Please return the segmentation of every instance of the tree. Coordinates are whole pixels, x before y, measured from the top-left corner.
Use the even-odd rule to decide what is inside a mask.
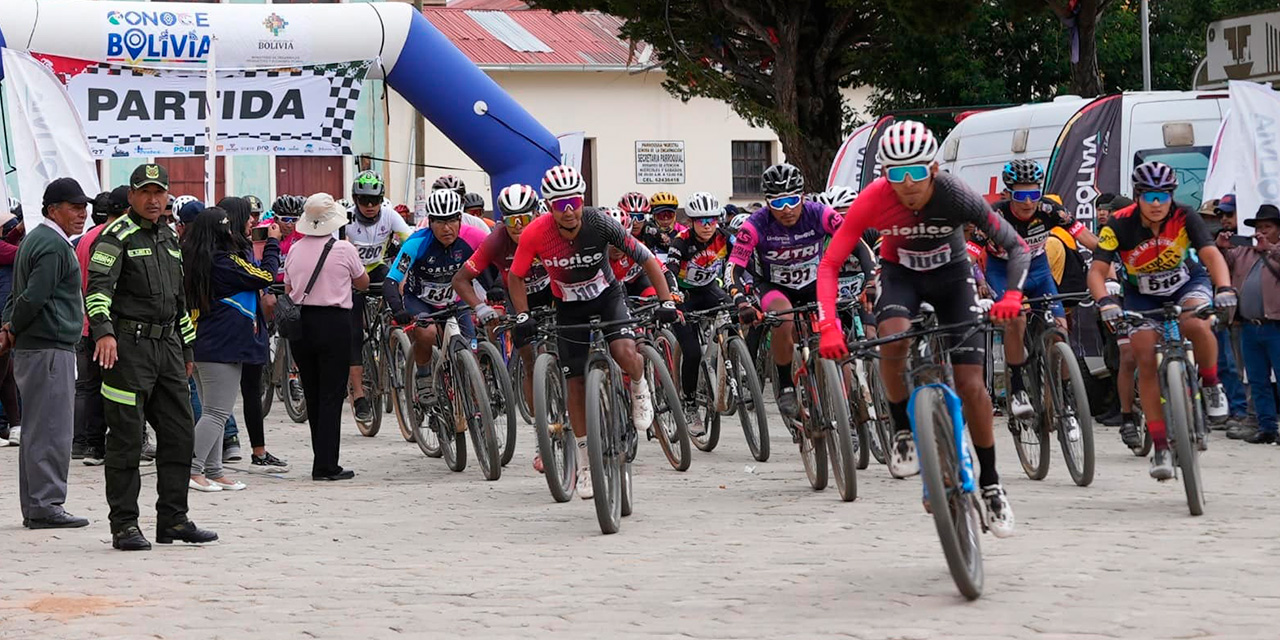
[[[821,185],[844,137],[846,114],[840,89],[855,83],[856,58],[872,39],[880,14],[880,3],[867,0],[529,0],[532,5],[554,11],[597,10],[626,20],[621,34],[632,41],[652,44],[667,76],[664,88],[678,98],[706,97],[724,101],[748,122],[775,130],[789,161],[802,170],[810,184]]]

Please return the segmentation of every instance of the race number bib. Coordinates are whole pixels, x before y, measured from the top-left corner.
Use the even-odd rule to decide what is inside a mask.
[[[841,276],[839,279],[839,299],[850,299],[855,298],[860,295],[864,287],[865,281],[865,275],[860,273],[850,276]]]
[[[935,249],[927,251],[911,251],[903,249],[898,249],[899,263],[903,266],[916,271],[929,271],[946,265],[951,262],[951,248],[949,244],[945,244]]]
[[[804,288],[817,280],[819,257],[815,257],[802,263],[787,265],[771,265],[770,270],[770,280],[778,285],[794,289]]]
[[[1173,270],[1149,274],[1142,274],[1138,276],[1138,291],[1143,294],[1160,296],[1168,295],[1176,291],[1189,281],[1190,275],[1185,265]]]
[[[451,282],[445,282],[439,283],[431,282],[423,283],[418,297],[421,301],[429,306],[436,307],[444,307],[454,302],[457,298],[453,290]]]
[[[550,283],[550,277],[544,270],[536,275],[531,275],[531,278],[525,281],[526,289],[527,293],[533,293],[540,292],[546,289]]]
[[[584,282],[571,284],[560,283],[562,298],[564,302],[586,301],[593,300],[603,293],[610,285],[603,271],[598,271],[594,278]]]
[[[382,262],[385,249],[385,245],[356,245],[359,257],[365,266]]]
[[[691,287],[699,287],[708,285],[715,281],[721,271],[721,263],[718,261],[711,265],[701,266],[691,263],[686,267],[685,280]]]

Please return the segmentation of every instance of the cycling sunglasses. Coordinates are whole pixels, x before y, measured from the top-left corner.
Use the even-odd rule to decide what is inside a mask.
[[[279,222],[279,223],[292,225],[296,224],[300,217],[292,216],[274,216],[275,220]]]
[[[1041,200],[1043,195],[1041,190],[1012,190],[1011,195],[1013,200],[1018,202],[1031,203],[1037,202]]]
[[[1172,200],[1172,192],[1168,191],[1147,191],[1140,194],[1143,201],[1149,204],[1166,204]]]
[[[550,200],[548,203],[551,210],[553,211],[566,212],[572,210],[580,209],[583,205],[584,200],[582,196],[571,196],[568,197]]]
[[[379,205],[383,202],[382,198],[374,196],[357,196],[354,201],[360,205],[370,206]]]
[[[675,210],[671,209],[664,209],[666,210],[656,211],[652,214],[655,219],[662,220],[668,220],[673,219],[677,216]]]
[[[704,218],[691,218],[691,222],[695,224],[701,224],[707,226],[714,226],[719,223],[719,219],[715,217],[708,217]]]
[[[915,182],[923,181],[929,177],[929,165],[925,164],[915,164],[911,165],[895,166],[887,167],[885,171],[886,179],[892,183],[903,183],[908,176]]]
[[[503,222],[506,227],[511,228],[522,228],[528,226],[534,219],[536,215],[532,212],[517,214],[508,214],[503,216]]]
[[[800,204],[803,197],[799,194],[793,194],[774,198],[767,201],[769,208],[776,210],[784,209],[796,206]]]
[[[445,224],[460,223],[462,218],[461,214],[457,215],[445,217],[429,217],[429,221],[432,223],[443,223]]]
[[[641,222],[645,220],[647,214],[643,212],[629,212],[630,219],[634,222]]]

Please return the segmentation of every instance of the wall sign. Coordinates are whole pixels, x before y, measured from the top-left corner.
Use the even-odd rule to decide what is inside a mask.
[[[636,184],[685,184],[685,141],[635,141]]]

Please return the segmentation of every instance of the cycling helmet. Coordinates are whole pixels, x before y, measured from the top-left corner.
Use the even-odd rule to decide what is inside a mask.
[[[837,185],[820,194],[819,201],[835,209],[840,210],[846,209],[854,203],[858,194],[856,190],[846,186],[841,185]]]
[[[568,196],[585,194],[586,187],[585,183],[577,170],[565,165],[557,165],[546,171],[541,184],[541,192],[544,198],[549,200]]]
[[[441,190],[454,190],[459,196],[463,196],[466,192],[466,188],[464,182],[455,176],[447,174],[441,176],[434,181],[432,185],[432,191]]]
[[[1005,164],[1002,172],[1002,180],[1007,188],[1011,188],[1016,184],[1040,184],[1044,181],[1045,173],[1042,167],[1037,161],[1030,159],[1015,159]]]
[[[198,201],[196,197],[188,195],[183,195],[175,198],[172,206],[175,211],[179,211],[187,204]]]
[[[462,197],[463,209],[466,210],[477,208],[483,209],[485,205],[483,197],[480,194],[468,192]]]
[[[275,217],[302,217],[305,200],[300,196],[286,195],[282,195],[275,200],[272,207],[272,212]]]
[[[624,212],[631,213],[649,213],[651,209],[651,205],[650,201],[644,194],[637,192],[630,192],[623,195],[619,201],[618,205]]]
[[[349,210],[354,206],[351,200],[343,198],[336,201],[335,205],[336,204],[344,209]]]
[[[1135,192],[1148,191],[1172,191],[1178,187],[1178,178],[1174,170],[1169,166],[1163,163],[1155,161],[1150,161],[1139,165],[1132,171],[1132,180]]]
[[[697,192],[691,197],[686,206],[686,214],[690,219],[713,218],[719,218],[723,212],[723,208],[715,196],[707,192]]]
[[[661,207],[674,209],[679,207],[679,202],[677,196],[669,192],[658,192],[653,194],[649,201],[652,210]]]
[[[549,205],[547,199],[539,198],[537,204],[537,208],[536,208],[538,216],[549,213]]]
[[[497,207],[503,215],[524,214],[535,210],[538,206],[537,192],[531,186],[520,184],[513,184],[501,190],[498,197]]]
[[[798,168],[789,164],[784,163],[774,165],[766,169],[762,175],[762,186],[764,194],[769,197],[797,194],[801,194],[804,189],[804,177]]]
[[[176,198],[174,195],[170,194],[168,197],[168,203],[167,201],[166,211],[173,212],[175,209],[174,205]]]
[[[747,221],[750,217],[750,214],[742,213],[736,216],[729,222],[728,229],[730,233],[736,234]]]
[[[8,197],[8,211],[15,215],[21,215],[21,202],[15,197]]]
[[[907,120],[896,122],[888,127],[879,141],[877,160],[882,166],[924,164],[931,163],[936,156],[939,146],[935,137],[923,123]]]
[[[353,196],[364,196],[383,197],[385,192],[385,185],[381,177],[375,171],[362,171],[356,178],[353,184],[352,191]]]
[[[629,215],[619,208],[613,207],[606,207],[601,210],[609,217],[615,221],[624,229],[630,228],[631,223],[629,219]]]
[[[260,216],[263,214],[265,209],[263,201],[258,197],[253,195],[243,196],[249,205],[251,214],[252,216]]]
[[[451,218],[460,217],[463,212],[463,206],[462,197],[450,189],[441,189],[432,192],[428,197],[426,204],[426,213],[428,218]]]

